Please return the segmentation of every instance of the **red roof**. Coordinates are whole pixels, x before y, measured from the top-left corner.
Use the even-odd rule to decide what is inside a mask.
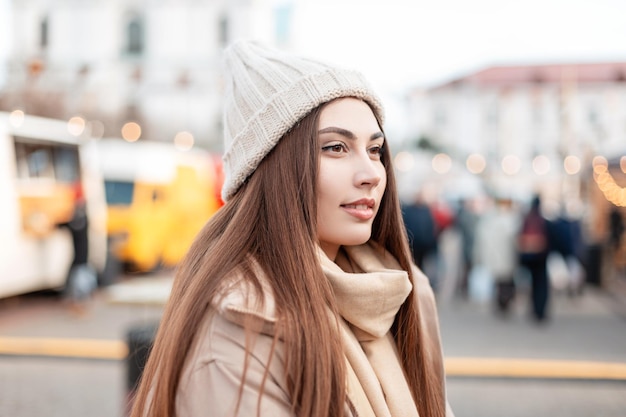
[[[571,82],[586,83],[609,82],[626,82],[626,62],[620,63],[592,63],[554,64],[507,66],[493,66],[453,80],[435,88],[438,89],[466,83],[488,86],[506,86],[530,83],[552,83]]]

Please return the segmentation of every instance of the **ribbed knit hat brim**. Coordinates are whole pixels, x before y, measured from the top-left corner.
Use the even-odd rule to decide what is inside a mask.
[[[296,56],[247,41],[238,41],[225,50],[225,78],[224,115],[223,119],[225,152],[223,157],[225,178],[222,194],[224,201],[228,200],[254,171],[262,160],[274,147],[285,133],[312,110],[321,104],[340,97],[356,97],[369,103],[379,120],[383,123],[384,113],[382,104],[360,72],[332,67],[324,63]]]

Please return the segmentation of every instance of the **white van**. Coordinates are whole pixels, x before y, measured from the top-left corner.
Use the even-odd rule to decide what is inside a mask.
[[[86,134],[71,135],[69,122],[26,115],[20,111],[0,113],[0,298],[46,289],[65,289],[71,292],[92,290],[96,283],[94,273],[103,282],[108,280],[105,269],[107,250],[106,221],[106,207],[103,181],[98,169],[95,145]],[[85,281],[85,277],[89,278],[90,271],[94,282]]]

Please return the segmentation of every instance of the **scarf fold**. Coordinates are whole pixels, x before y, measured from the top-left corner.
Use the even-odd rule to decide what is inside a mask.
[[[392,255],[373,244],[368,244],[352,247],[346,247],[339,253],[335,262],[331,261],[320,248],[318,251],[323,271],[334,289],[337,307],[342,319],[340,331],[348,365],[348,392],[359,414],[380,417],[418,417],[418,413],[401,365],[395,342],[390,332],[392,324],[399,309],[411,292],[412,288],[407,272],[402,269]],[[363,393],[369,404],[364,404]],[[356,380],[350,376],[356,376]]]

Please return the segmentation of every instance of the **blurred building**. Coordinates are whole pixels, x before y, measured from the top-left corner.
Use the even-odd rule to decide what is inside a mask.
[[[514,190],[525,196],[537,191],[547,193],[559,199],[579,199],[581,178],[590,173],[592,159],[598,154],[609,158],[624,155],[626,151],[626,63],[584,63],[543,65],[501,66],[491,67],[448,82],[428,90],[415,90],[410,95],[411,129],[418,146],[430,148],[449,156],[454,164],[467,173],[478,176],[489,185]]]
[[[445,199],[480,197],[487,194],[511,197],[526,203],[536,193],[541,195],[546,215],[582,220],[584,239],[589,248],[585,261],[589,279],[599,283],[617,275],[614,271],[626,271],[626,236],[612,225],[626,219],[626,62],[616,63],[585,63],[491,67],[445,83],[430,89],[412,91],[409,96],[410,118],[413,141],[406,149],[413,149],[412,157],[422,157],[421,163],[407,164],[408,169],[400,176],[399,184],[408,183],[436,189]],[[614,235],[612,248],[609,242]]]
[[[220,147],[221,115],[220,51],[225,45],[237,37],[253,38],[275,44],[287,42],[289,26],[289,3],[266,0],[95,0],[87,2],[78,0],[1,0],[3,28],[0,33],[5,51],[0,56],[0,109],[10,111],[19,109],[31,114],[66,119],[78,115],[88,120],[94,136],[119,136],[121,127],[130,120],[140,124],[143,138],[170,142],[180,131],[190,132],[195,138],[196,143],[215,150]]]

